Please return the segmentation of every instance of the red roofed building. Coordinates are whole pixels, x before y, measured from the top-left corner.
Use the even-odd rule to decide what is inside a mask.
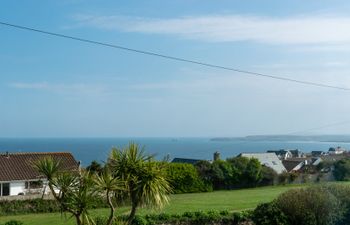
[[[72,154],[68,152],[48,152],[44,153],[34,152],[30,152],[26,153],[10,153],[0,154],[0,196],[4,196],[23,195],[34,193],[39,193],[43,191],[43,187],[47,184],[47,179],[37,172],[33,165],[34,162],[39,160],[45,157],[51,157],[56,160],[60,161],[61,166],[60,170],[65,171],[77,171],[79,168],[79,164],[74,158]]]

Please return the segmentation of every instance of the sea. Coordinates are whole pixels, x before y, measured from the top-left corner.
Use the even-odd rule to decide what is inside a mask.
[[[266,152],[267,150],[290,149],[299,149],[305,152],[310,152],[316,150],[328,151],[329,147],[335,147],[340,146],[346,149],[350,149],[350,142],[330,142],[308,141],[271,141],[233,140],[227,141],[213,140],[210,138],[0,138],[0,153],[11,152],[9,153],[24,152],[71,152],[77,160],[85,166],[89,165],[91,161],[96,160],[100,162],[105,162],[110,152],[113,147],[122,148],[126,147],[131,142],[136,143],[143,147],[148,154],[154,154],[157,159],[162,159],[168,156],[170,160],[176,157],[209,160],[213,158],[213,153],[217,151],[220,152],[221,158],[233,157],[243,152]]]

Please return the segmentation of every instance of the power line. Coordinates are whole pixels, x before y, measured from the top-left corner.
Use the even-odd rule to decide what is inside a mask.
[[[30,27],[13,24],[0,21],[0,25],[30,31],[44,34],[73,40],[102,46],[128,51],[141,54],[173,60],[183,62],[199,65],[207,67],[219,69],[241,73],[253,76],[263,77],[268,78],[290,82],[320,87],[336,89],[346,91],[350,91],[350,88],[330,85],[326,84],[313,82],[294,79],[281,76],[278,76],[261,73],[224,66],[194,60],[167,55],[148,51],[131,48],[113,44],[97,41],[89,39],[72,36],[51,32]]]

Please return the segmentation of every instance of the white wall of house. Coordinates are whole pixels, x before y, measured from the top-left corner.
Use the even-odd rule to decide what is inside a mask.
[[[25,191],[25,182],[23,181],[12,181],[14,182],[10,182],[10,194],[11,196],[16,195],[18,195],[20,193],[24,193]]]

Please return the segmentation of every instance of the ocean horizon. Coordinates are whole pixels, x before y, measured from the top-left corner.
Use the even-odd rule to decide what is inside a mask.
[[[288,149],[299,149],[304,152],[310,152],[316,150],[327,151],[331,147],[341,146],[346,149],[350,149],[350,142],[332,142],[310,141],[272,141],[268,140],[264,141],[239,140],[221,141],[214,141],[210,138],[146,138],[134,137],[136,138],[0,138],[0,152],[8,152],[12,153],[25,152],[71,152],[77,160],[85,166],[89,165],[91,161],[96,160],[103,163],[107,158],[112,147],[121,148],[127,146],[129,142],[134,142],[144,147],[146,152],[155,155],[157,159],[161,159],[165,157],[172,159],[176,157],[208,160],[212,159],[214,152],[219,151],[222,159],[236,156],[243,152],[266,152],[267,150]]]

